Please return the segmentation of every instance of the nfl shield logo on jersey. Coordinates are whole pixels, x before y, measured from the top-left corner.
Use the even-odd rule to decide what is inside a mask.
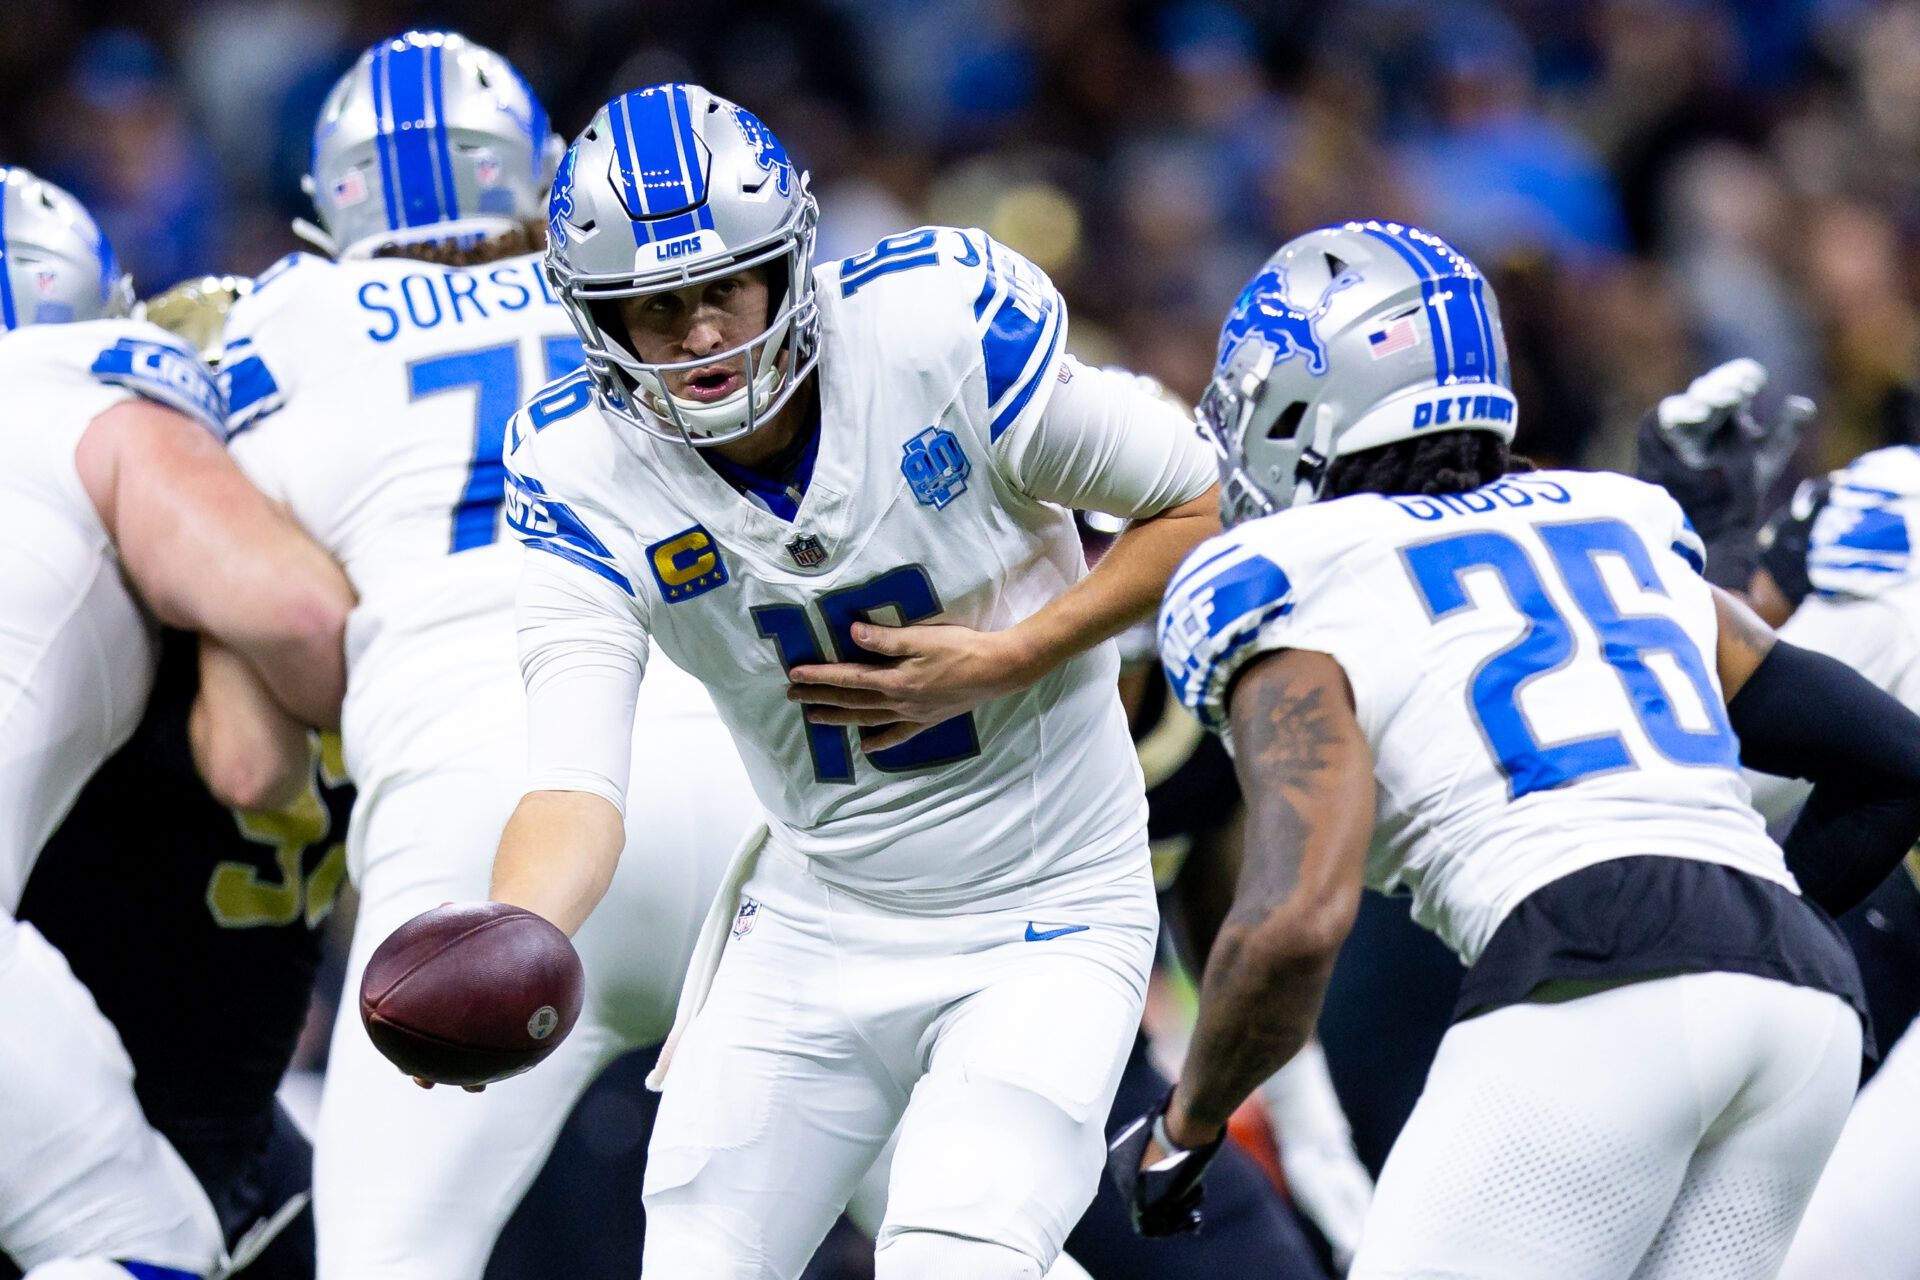
[[[953,432],[930,426],[905,444],[901,469],[916,499],[922,504],[941,509],[966,490],[970,464]]]
[[[759,909],[759,905],[754,899],[743,897],[740,904],[732,930],[732,936],[736,939],[744,938],[754,927]]]
[[[825,562],[827,554],[823,545],[817,536],[810,534],[798,534],[786,543],[786,548],[797,565],[802,568],[814,568]]]

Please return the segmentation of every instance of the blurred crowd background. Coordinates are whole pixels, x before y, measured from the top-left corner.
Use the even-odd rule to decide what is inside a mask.
[[[1769,395],[1808,394],[1822,405],[1797,470],[1835,466],[1874,446],[1920,436],[1920,0],[803,0],[5,0],[0,9],[0,163],[24,163],[77,193],[102,221],[144,295],[207,271],[255,273],[294,247],[313,120],[328,87],[369,43],[409,27],[452,27],[504,53],[525,72],[569,138],[613,92],[666,79],[694,79],[753,108],[812,173],[823,211],[821,257],[843,256],[924,221],[983,226],[1048,269],[1067,295],[1079,355],[1148,371],[1191,398],[1204,387],[1222,314],[1260,261],[1291,234],[1348,217],[1400,218],[1444,234],[1490,270],[1506,317],[1525,451],[1541,462],[1623,467],[1638,414],[1715,362],[1752,354],[1774,372]],[[1377,1165],[1415,1092],[1459,967],[1405,924],[1405,906],[1369,899],[1322,1028],[1367,1161]],[[648,1107],[628,1063],[562,1139],[572,1168],[637,1168]],[[569,1238],[597,1241],[617,1274],[637,1232],[589,1194],[554,1194],[529,1206],[502,1251]]]
[[[1809,393],[1825,408],[1801,465],[1836,464],[1872,445],[1920,437],[1920,277],[1909,249],[1920,234],[1920,4],[1835,0],[544,0],[169,0],[8,0],[0,27],[0,160],[26,163],[71,188],[98,212],[145,294],[206,270],[257,271],[293,246],[312,121],[325,90],[367,43],[412,25],[451,25],[505,53],[526,72],[569,137],[611,92],[664,78],[694,78],[753,107],[812,171],[823,209],[822,255],[843,255],[921,221],[982,225],[1043,264],[1068,294],[1079,353],[1136,365],[1192,396],[1202,387],[1221,315],[1257,262],[1292,233],[1353,215],[1403,218],[1442,232],[1492,271],[1507,317],[1526,449],[1541,461],[1619,464],[1636,413],[1710,363],[1751,353],[1775,373],[1774,394]]]

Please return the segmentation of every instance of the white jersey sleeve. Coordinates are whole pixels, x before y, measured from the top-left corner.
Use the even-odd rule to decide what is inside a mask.
[[[1056,361],[1053,392],[1042,413],[1024,418],[999,443],[1001,462],[1018,488],[1034,497],[1079,510],[1094,510],[1131,519],[1153,516],[1204,494],[1218,477],[1212,451],[1201,439],[1192,420],[1146,389],[1139,378],[1122,372],[1085,366],[1069,355]]]
[[[615,538],[625,529],[617,521],[544,481],[539,434],[554,422],[579,412],[591,403],[590,382],[578,372],[543,389],[508,423],[507,523],[526,547],[516,607],[517,626],[529,721],[529,790],[583,791],[603,797],[624,812],[635,701],[649,652],[646,598],[622,569],[617,552],[589,527],[589,520]],[[548,441],[550,453],[597,440],[578,433],[562,441]],[[561,469],[579,459],[560,458]]]

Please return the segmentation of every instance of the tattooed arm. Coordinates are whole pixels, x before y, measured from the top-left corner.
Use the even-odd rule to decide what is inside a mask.
[[[1345,673],[1330,656],[1301,649],[1267,654],[1245,670],[1231,689],[1229,709],[1238,771],[1248,803],[1244,863],[1234,901],[1206,963],[1198,1021],[1183,1074],[1165,1118],[1168,1136],[1185,1147],[1200,1147],[1217,1136],[1241,1101],[1300,1049],[1312,1031],[1335,957],[1355,918],[1373,822],[1375,796],[1371,754],[1358,724]]]

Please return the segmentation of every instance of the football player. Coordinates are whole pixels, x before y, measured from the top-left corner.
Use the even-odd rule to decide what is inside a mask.
[[[1148,1230],[1178,1230],[1196,1220],[1199,1177],[1233,1106],[1304,1042],[1363,882],[1412,894],[1414,912],[1469,965],[1453,1025],[1380,1180],[1352,1276],[1760,1277],[1773,1275],[1845,1114],[1858,1068],[1864,1003],[1854,962],[1829,920],[1801,897],[1789,865],[1826,888],[1840,862],[1870,853],[1890,864],[1920,830],[1920,719],[1840,664],[1780,642],[1743,606],[1699,578],[1701,545],[1666,492],[1621,475],[1527,471],[1508,452],[1516,414],[1495,298],[1477,268],[1434,235],[1371,221],[1324,229],[1287,243],[1248,286],[1228,319],[1201,421],[1221,452],[1228,533],[1199,550],[1174,579],[1161,618],[1162,657],[1176,694],[1231,743],[1249,802],[1246,873],[1207,968],[1194,1044],[1176,1090],[1116,1140],[1113,1163]],[[1767,837],[1738,772],[1744,757],[1815,781],[1814,798],[1783,850]],[[1810,728],[1813,707],[1841,723]]]
[[[537,394],[509,429],[510,518],[529,545],[519,597],[522,664],[529,695],[532,776],[495,861],[494,895],[576,930],[592,911],[624,845],[631,709],[654,643],[711,689],[770,817],[771,838],[742,852],[708,927],[658,1076],[667,1084],[648,1159],[646,1275],[795,1277],[890,1133],[900,1131],[875,1265],[882,1279],[1039,1277],[1094,1192],[1105,1117],[1140,1014],[1156,923],[1139,771],[1116,694],[1113,635],[1148,612],[1176,561],[1214,529],[1212,467],[1188,420],[1132,383],[1062,356],[1065,306],[1041,271],[982,232],[926,226],[818,268],[812,260],[816,207],[805,175],[757,116],[694,85],[666,84],[621,95],[600,110],[563,159],[550,204],[548,268],[585,346],[586,368]],[[1070,509],[1102,510],[1138,521],[1089,575]],[[651,776],[635,783],[635,802],[650,806],[678,780]]]
[[[1750,522],[1729,521],[1729,540],[1746,537],[1756,564],[1746,590],[1751,603],[1779,628],[1782,639],[1838,658],[1913,709],[1920,710],[1920,568],[1911,555],[1920,522],[1920,449],[1895,445],[1867,453],[1833,474],[1805,482],[1756,540]],[[1780,1275],[1793,1280],[1843,1275],[1864,1280],[1895,1280],[1920,1270],[1920,1229],[1909,1209],[1919,1189],[1911,1153],[1920,1137],[1920,1038],[1901,1034],[1858,1098],[1805,1213]],[[1766,477],[1734,462],[1784,433],[1740,427],[1767,376],[1759,364],[1744,359],[1707,372],[1679,396],[1666,398],[1641,430],[1640,468],[1666,475],[1680,468],[1672,487],[1706,506],[1696,523],[1713,512],[1715,495],[1727,494],[1726,507],[1750,514],[1757,510]],[[1808,794],[1803,781],[1753,775],[1754,801],[1770,822],[1788,818]],[[1915,887],[1898,871],[1873,898],[1893,923],[1909,915]],[[1908,957],[1896,954],[1894,973],[1910,1007],[1913,978]],[[1694,450],[1662,446],[1655,434],[1703,446]],[[1881,1025],[1882,1039],[1898,1029]]]
[[[344,837],[350,797],[333,739],[290,784],[261,771],[244,780],[254,793],[234,797],[256,812],[238,813],[212,799],[196,774],[189,743],[198,681],[194,637],[165,629],[147,708],[131,737],[94,775],[42,852],[20,902],[19,916],[59,950],[126,1047],[142,1112],[190,1167],[218,1213],[234,1271],[269,1280],[312,1276],[311,1147],[274,1097],[306,1020],[324,922],[344,881]],[[141,304],[143,315],[218,362],[222,316],[249,281],[212,277],[185,283]]]
[[[484,896],[493,848],[523,783],[528,743],[511,616],[521,549],[501,531],[503,434],[525,391],[579,363],[579,348],[536,255],[545,193],[562,148],[530,86],[505,59],[452,33],[410,32],[370,47],[328,95],[315,128],[311,188],[328,257],[296,255],[265,274],[229,316],[223,374],[230,388],[234,458],[342,563],[359,596],[348,626],[349,669],[342,721],[346,764],[359,792],[348,837],[348,865],[361,905],[346,981],[351,993],[374,946],[402,921],[445,900]],[[544,1070],[470,1098],[423,1094],[377,1056],[350,1001],[335,1026],[315,1140],[314,1192],[319,1274],[329,1280],[478,1280],[494,1241],[591,1076],[621,1050],[662,1040],[696,934],[732,850],[758,816],[736,754],[699,685],[664,665],[643,700],[633,738],[637,846],[614,886],[615,903],[579,939],[593,983],[587,1013]]]
[[[90,776],[136,727],[154,681],[158,622],[207,633],[213,663],[237,665],[304,723],[332,724],[343,684],[342,629],[351,593],[334,564],[248,483],[226,454],[222,397],[196,353],[159,328],[127,318],[132,288],[92,218],[66,193],[16,167],[0,172],[0,383],[8,387],[13,459],[0,483],[12,518],[0,543],[0,931],[0,1020],[15,1031],[0,1043],[0,1247],[33,1278],[207,1276],[222,1259],[221,1231],[212,1206],[179,1155],[142,1115],[125,1047],[58,951],[14,914],[38,855]],[[234,794],[247,779],[223,770],[221,750],[208,754],[210,782]],[[202,1005],[200,1017],[245,1016],[243,1012]]]

